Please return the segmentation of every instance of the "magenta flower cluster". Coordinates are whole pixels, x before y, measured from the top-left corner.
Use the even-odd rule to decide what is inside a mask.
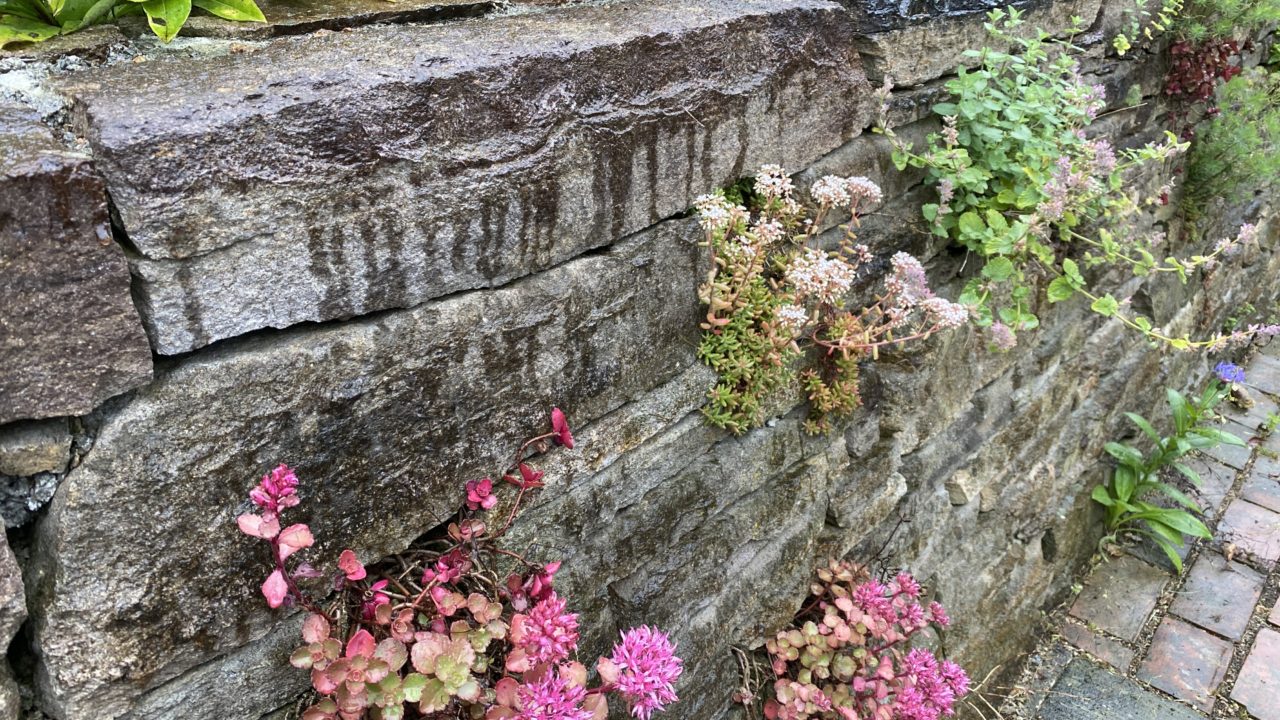
[[[777,679],[762,711],[768,720],[883,720],[934,720],[955,714],[955,703],[969,691],[969,678],[957,664],[939,659],[927,650],[909,647],[914,636],[931,625],[946,628],[951,621],[939,603],[921,604],[922,587],[910,574],[901,573],[886,583],[869,577],[863,568],[837,560],[819,571],[813,600],[791,626],[766,644]]]
[[[628,631],[610,657],[597,659],[600,685],[588,686],[589,669],[577,660],[580,621],[553,587],[561,562],[538,564],[496,544],[514,520],[525,495],[542,487],[543,472],[529,465],[530,453],[542,453],[557,445],[570,449],[576,444],[564,412],[552,410],[550,431],[525,440],[499,477],[519,489],[504,522],[492,524],[478,516],[498,505],[497,488],[491,477],[467,482],[455,520],[443,528],[448,536],[368,568],[350,548],[340,552],[328,582],[314,586],[341,592],[337,603],[322,606],[301,591],[299,581],[326,577],[308,565],[287,563],[291,555],[315,544],[309,526],[300,523],[281,528],[280,513],[299,504],[297,475],[284,464],[267,473],[249,494],[255,509],[236,518],[240,531],[271,544],[273,569],[261,588],[270,608],[294,603],[310,611],[302,626],[303,643],[289,658],[293,666],[309,672],[318,700],[301,714],[301,720],[363,720],[367,718],[464,717],[491,720],[607,720],[609,694],[619,696],[641,720],[675,702],[681,663],[668,636],[647,626]],[[523,568],[502,578],[490,572],[498,555],[517,560]]]
[[[648,626],[641,626],[622,633],[621,643],[616,644],[609,659],[617,671],[614,683],[617,690],[629,704],[633,715],[641,720],[649,720],[653,712],[663,710],[665,706],[676,701],[674,685],[683,671],[681,659],[675,655],[675,646],[664,633]]]
[[[571,683],[558,672],[548,672],[541,680],[525,683],[518,688],[519,708],[515,716],[516,720],[592,720],[594,713],[583,708],[582,704],[586,698],[586,690],[580,685]]]
[[[576,649],[579,638],[577,614],[566,612],[566,601],[553,593],[534,606],[523,619],[523,630],[517,643],[534,663],[554,664],[568,658]]]

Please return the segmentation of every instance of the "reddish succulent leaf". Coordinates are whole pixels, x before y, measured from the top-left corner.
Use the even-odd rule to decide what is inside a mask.
[[[328,695],[333,693],[337,688],[337,683],[332,678],[330,674],[333,669],[332,663],[329,667],[323,670],[314,667],[311,673],[312,685],[317,692],[323,695]],[[333,711],[336,712],[336,705]]]
[[[265,520],[262,516],[251,513],[241,514],[237,519],[237,524],[242,533],[255,537],[270,540],[276,537],[280,531],[279,520]]]
[[[592,714],[592,720],[607,720],[608,712],[608,708],[607,697],[603,694],[597,694],[589,696],[583,701],[582,708]]]
[[[308,615],[303,624],[302,631],[303,640],[308,643],[316,643],[321,642],[330,637],[330,625],[327,619],[322,615],[315,613]]]
[[[270,608],[277,608],[281,606],[289,591],[288,584],[280,570],[274,570],[263,584],[261,588],[263,594]]]
[[[574,440],[565,415],[562,410],[557,407],[552,410],[551,416],[553,429],[556,435],[554,439],[560,444],[571,450],[574,448]]]
[[[361,627],[349,640],[345,652],[345,657],[350,658],[360,657],[367,658],[372,656],[376,647],[376,643],[372,635]]]
[[[608,684],[612,684],[617,682],[619,675],[621,669],[608,658],[602,657],[598,660],[596,668],[603,682]]]
[[[408,657],[408,650],[402,642],[393,638],[387,638],[378,643],[373,655],[377,659],[386,663],[392,673],[398,672],[404,665]]]
[[[279,558],[282,561],[297,551],[312,546],[314,542],[314,538],[307,524],[298,523],[288,527],[281,531],[278,537]]]
[[[364,566],[358,560],[354,552],[349,549],[344,549],[340,555],[338,561],[338,565],[348,580],[357,581],[365,578],[367,574]]]
[[[517,706],[517,695],[519,684],[515,679],[508,676],[505,676],[498,681],[494,687],[496,702],[501,705],[513,708]]]

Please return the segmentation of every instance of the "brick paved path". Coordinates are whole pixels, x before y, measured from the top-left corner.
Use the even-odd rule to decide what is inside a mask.
[[[1259,429],[1270,413],[1280,412],[1280,344],[1274,343],[1248,367],[1246,385],[1255,404],[1247,412],[1228,407],[1228,430],[1245,439],[1255,438],[1248,448],[1223,448],[1194,462],[1204,481],[1200,499],[1215,540],[1188,548],[1184,572],[1176,578],[1159,551],[1140,547],[1096,567],[1073,602],[1059,631],[1062,640],[1080,652],[1069,653],[1059,645],[1061,669],[1038,711],[1041,720],[1194,720],[1205,717],[1280,720],[1280,568],[1280,427],[1267,437]]]

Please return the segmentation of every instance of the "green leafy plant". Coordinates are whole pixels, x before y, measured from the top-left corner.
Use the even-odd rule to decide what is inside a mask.
[[[166,43],[176,37],[195,7],[221,18],[235,21],[265,22],[265,18],[254,0],[0,0],[0,49],[12,43],[37,42],[130,15],[145,14],[151,30]]]
[[[1158,9],[1147,9],[1152,4],[1151,0],[1134,0],[1132,9],[1124,11],[1127,21],[1122,32],[1117,34],[1112,41],[1113,47],[1120,56],[1124,56],[1137,43],[1149,42],[1172,27],[1182,11],[1184,0],[1162,0]]]
[[[1273,412],[1269,412],[1263,423],[1259,427],[1258,433],[1264,437],[1270,436],[1280,424],[1280,414]]]
[[[1176,23],[1177,32],[1186,39],[1197,42],[1210,38],[1228,38],[1237,34],[1252,35],[1264,30],[1274,23],[1280,22],[1280,0],[1187,0],[1185,6]]]
[[[923,214],[937,236],[949,238],[984,260],[979,275],[970,280],[959,300],[974,310],[978,326],[988,328],[993,346],[1007,350],[1017,343],[1017,333],[1038,328],[1038,287],[1047,280],[1043,295],[1052,304],[1082,295],[1097,314],[1117,319],[1151,339],[1182,349],[1219,345],[1223,337],[1199,341],[1162,334],[1147,317],[1129,316],[1125,303],[1104,291],[1091,290],[1083,271],[1096,266],[1123,266],[1140,276],[1169,272],[1185,283],[1192,270],[1214,263],[1234,247],[1228,244],[1202,256],[1157,258],[1164,233],[1143,231],[1139,224],[1144,208],[1167,203],[1171,183],[1144,198],[1131,197],[1124,191],[1126,174],[1141,165],[1165,161],[1188,147],[1168,133],[1164,142],[1117,154],[1106,139],[1089,137],[1087,131],[1105,105],[1103,86],[1086,83],[1073,56],[1079,49],[1039,31],[1026,38],[1014,33],[1023,24],[1017,9],[991,11],[986,27],[999,45],[1015,47],[1013,54],[990,48],[966,53],[978,61],[975,69],[960,68],[946,86],[953,98],[933,108],[943,119],[943,131],[930,135],[922,152],[896,137],[887,124],[887,83],[879,131],[893,140],[895,165],[925,168],[939,200],[923,206]]]
[[[860,213],[883,200],[880,188],[867,178],[822,177],[809,190],[818,208],[812,219],[794,198],[791,179],[778,166],[764,166],[748,194],[735,187],[732,200],[726,192],[700,197],[696,205],[711,255],[711,271],[698,293],[708,307],[698,356],[720,375],[703,411],[712,423],[740,434],[763,421],[765,403],[774,394],[799,384],[810,404],[806,428],[811,434],[829,430],[829,418],[850,414],[860,403],[858,380],[859,361],[876,357],[881,349],[929,337],[933,332],[962,325],[968,319],[966,308],[933,295],[919,261],[904,252],[893,255],[881,291],[865,306],[852,299],[855,282],[868,280],[866,269],[873,259],[867,246],[855,244]],[[831,211],[847,210],[852,217],[836,252],[816,248],[818,234]],[[733,200],[751,202],[752,209]]]
[[[1109,442],[1104,449],[1118,462],[1109,483],[1094,488],[1092,498],[1106,508],[1108,534],[1099,544],[1113,544],[1126,534],[1148,537],[1164,551],[1177,571],[1181,572],[1182,562],[1177,550],[1185,544],[1184,536],[1211,538],[1209,531],[1198,517],[1203,511],[1194,500],[1161,477],[1166,470],[1176,471],[1198,487],[1201,482],[1200,476],[1182,460],[1190,452],[1208,450],[1222,444],[1245,446],[1244,440],[1211,425],[1217,418],[1214,408],[1229,395],[1231,385],[1222,378],[1243,380],[1242,371],[1227,362],[1218,366],[1219,377],[1212,380],[1200,396],[1188,398],[1173,389],[1167,389],[1167,399],[1174,425],[1174,433],[1168,436],[1161,436],[1149,421],[1135,413],[1126,413],[1126,417],[1137,426],[1150,442],[1151,448],[1147,453],[1126,443]],[[1162,495],[1175,506],[1169,507],[1151,502]]]
[[[1255,68],[1241,72],[1219,88],[1218,113],[1199,130],[1189,156],[1184,204],[1193,217],[1213,198],[1223,198],[1229,202],[1243,202],[1260,192],[1266,192],[1280,183],[1280,74],[1263,68]]]

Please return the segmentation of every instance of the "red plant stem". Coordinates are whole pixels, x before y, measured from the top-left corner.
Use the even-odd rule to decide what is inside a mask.
[[[313,602],[302,592],[289,572],[284,561],[281,557],[278,536],[269,540],[272,548],[272,554],[276,569],[284,579],[289,593],[299,605],[311,612],[323,616],[328,622],[333,623],[333,618],[320,607]]]

